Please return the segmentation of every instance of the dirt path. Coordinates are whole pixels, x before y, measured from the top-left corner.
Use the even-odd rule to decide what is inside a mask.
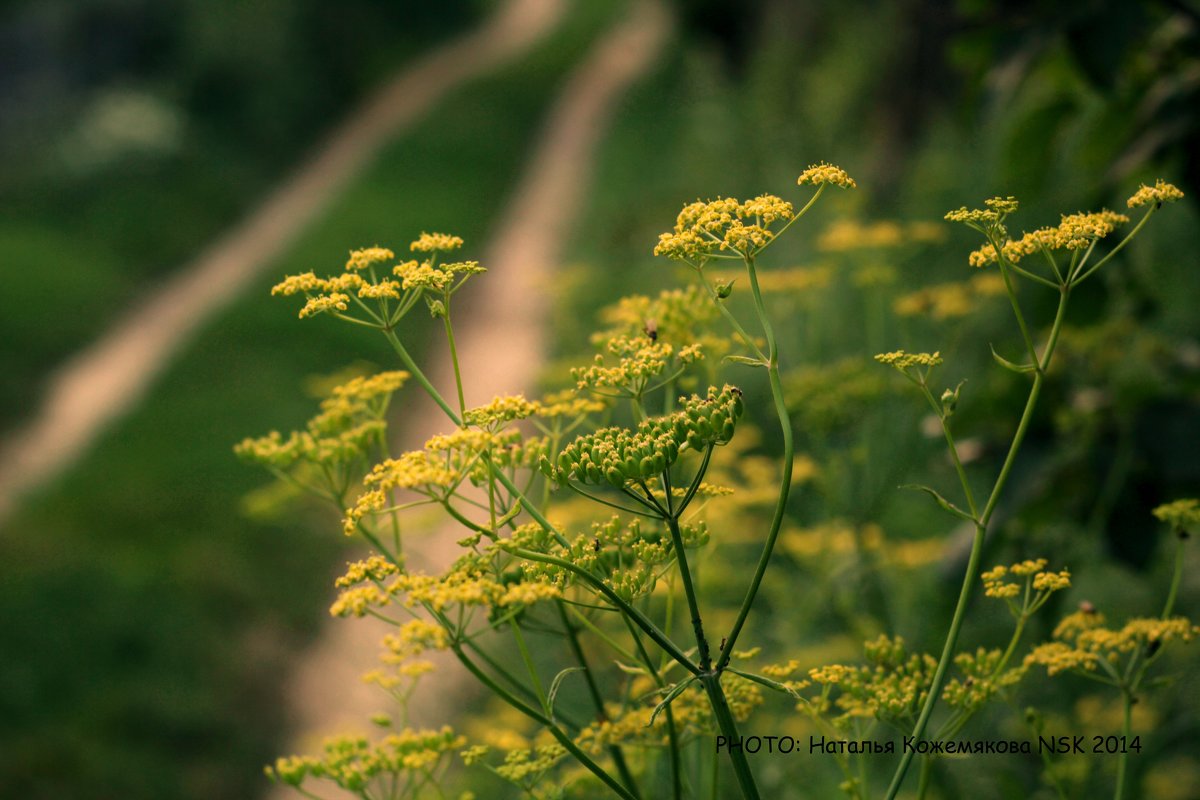
[[[151,382],[203,322],[237,297],[371,161],[382,146],[422,118],[446,94],[464,82],[492,70],[522,54],[552,29],[565,10],[565,0],[511,0],[477,29],[429,53],[391,79],[330,135],[314,156],[246,218],[114,323],[108,332],[61,367],[51,379],[44,403],[29,423],[6,440],[0,450],[0,526],[14,510],[20,496],[50,480],[81,456],[108,424],[133,407]]]
[[[588,192],[597,148],[619,98],[654,62],[672,29],[672,20],[659,0],[641,0],[599,41],[569,76],[556,100],[514,194],[481,259],[489,271],[478,279],[468,307],[456,315],[456,334],[468,405],[484,403],[496,395],[531,390],[546,349],[547,287]],[[340,730],[363,730],[369,714],[386,709],[388,700],[375,688],[362,684],[358,676],[374,666],[385,627],[372,620],[332,620],[292,679],[288,692],[298,724],[297,752],[317,747],[321,735]],[[410,710],[414,723],[441,725],[463,709],[472,687],[457,664],[448,662],[424,680]],[[406,543],[411,566],[435,571],[454,559],[462,528],[448,526]],[[430,434],[447,431],[449,422],[430,402],[415,413],[402,438],[408,449],[420,447]],[[432,382],[452,397],[453,379],[445,353],[433,358]]]

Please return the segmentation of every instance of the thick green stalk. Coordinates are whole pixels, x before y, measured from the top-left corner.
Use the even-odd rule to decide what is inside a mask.
[[[725,738],[736,778],[745,800],[758,800],[759,795],[755,781],[742,746],[742,741],[726,697],[720,684],[720,674],[710,671],[700,676],[714,713],[715,718],[722,735]]]
[[[678,522],[674,516],[668,516],[666,520],[670,531],[690,613],[694,633],[697,642],[700,670],[707,671],[711,666],[711,661],[708,643],[704,633],[702,620],[694,585],[688,563]]]
[[[1135,700],[1132,689],[1123,689],[1123,723],[1122,730],[1123,746],[1118,761],[1116,783],[1114,791],[1114,800],[1123,800],[1125,793],[1125,787],[1128,763],[1128,743],[1131,735],[1132,723],[1132,707]]]

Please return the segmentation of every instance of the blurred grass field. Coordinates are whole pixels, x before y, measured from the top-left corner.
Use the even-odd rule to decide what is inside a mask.
[[[650,252],[684,201],[768,191],[793,199],[797,172],[825,158],[859,176],[859,193],[836,198],[772,255],[774,265],[829,270],[825,288],[778,300],[789,370],[827,368],[828,413],[801,414],[800,445],[824,470],[790,509],[795,525],[875,522],[899,538],[950,537],[943,566],[880,585],[853,564],[834,583],[801,554],[781,554],[752,633],[784,652],[850,646],[845,632],[868,634],[885,619],[917,647],[937,649],[959,569],[947,524],[923,498],[895,490],[915,472],[926,483],[948,478],[936,442],[919,435],[919,405],[891,380],[860,395],[836,365],[895,348],[943,350],[968,383],[960,413],[965,436],[982,444],[972,475],[991,475],[1022,388],[996,370],[987,349],[954,348],[953,342],[990,342],[1003,353],[1016,347],[1002,298],[982,301],[963,317],[896,316],[895,299],[925,286],[966,279],[969,239],[946,225],[942,243],[839,252],[819,246],[834,217],[937,223],[945,211],[996,194],[1018,194],[1028,228],[1056,222],[1056,211],[1119,205],[1139,181],[1168,176],[1195,197],[1195,111],[1170,105],[1131,118],[1140,90],[1186,71],[1178,62],[1154,84],[1134,49],[1171,14],[1155,5],[1135,20],[1028,13],[1028,28],[1007,28],[965,3],[956,27],[927,23],[920,8],[904,4],[861,4],[838,11],[762,1],[738,25],[722,29],[712,3],[681,3],[683,26],[670,56],[625,99],[599,157],[596,186],[552,293],[555,360],[579,359],[597,310],[628,292],[653,293],[686,278]],[[350,247],[378,243],[396,248],[421,230],[451,230],[479,248],[517,175],[556,85],[620,6],[576,3],[563,27],[521,62],[463,89],[387,150],[262,281],[182,351],[135,412],[106,432],[91,454],[27,503],[0,536],[0,794],[25,797],[254,797],[264,788],[260,767],[281,749],[287,722],[279,685],[323,613],[343,546],[335,520],[301,511],[270,523],[246,516],[242,500],[260,481],[230,454],[241,436],[299,425],[314,403],[297,389],[358,359],[391,368],[393,357],[371,338],[323,319],[298,323],[293,306],[266,296],[277,275],[336,266]],[[1088,598],[1153,613],[1164,570],[1147,509],[1200,486],[1200,367],[1194,362],[1200,328],[1200,220],[1190,199],[1164,218],[1076,302],[1081,358],[1055,379],[1053,405],[1069,409],[1081,389],[1099,390],[1107,405],[1071,420],[1040,414],[1004,515],[1009,543],[987,553],[989,564],[1038,546],[1073,564]],[[239,130],[271,130],[227,119],[184,157],[124,161],[76,182],[48,183],[36,163],[10,172],[0,197],[0,250],[7,287],[0,300],[5,379],[0,387],[0,431],[28,415],[49,368],[103,329],[115,312],[252,204],[311,139],[242,141]],[[410,28],[392,17],[371,36],[361,64],[342,64],[341,80],[362,87],[427,41],[462,28],[480,9],[467,3]],[[1072,48],[1074,24],[1124,33],[1110,86],[1091,74],[1093,57]],[[297,101],[313,73],[301,71],[283,94],[266,82],[250,96],[308,110],[298,124],[347,107],[331,86],[320,104]],[[344,30],[322,46],[340,47],[384,12],[366,5],[336,18]],[[1186,754],[1200,723],[1194,715],[1173,721],[1166,753]],[[1193,125],[1155,149],[1136,149],[1143,134],[1181,119]],[[896,282],[863,290],[853,276],[874,264],[892,268]],[[1163,707],[1194,708],[1195,679],[1171,688]],[[910,88],[923,68],[946,84]],[[1198,584],[1191,577],[1180,600],[1194,611]],[[729,548],[734,565],[754,559],[750,546]],[[973,634],[984,642],[1001,621],[985,619]],[[230,56],[235,77],[255,71]],[[928,49],[947,54],[933,68]]]

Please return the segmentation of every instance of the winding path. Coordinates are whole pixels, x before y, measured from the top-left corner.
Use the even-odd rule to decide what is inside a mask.
[[[596,151],[621,96],[655,62],[672,30],[673,20],[660,0],[638,0],[574,69],[559,92],[532,155],[481,259],[489,272],[478,279],[455,328],[468,405],[482,404],[496,395],[531,390],[545,353],[549,294],[546,290],[590,188]],[[321,735],[336,731],[362,730],[368,717],[388,704],[377,688],[361,683],[360,675],[375,666],[385,625],[369,618],[361,620],[330,620],[287,688],[299,732],[294,748],[303,753],[317,746]],[[444,660],[435,672],[425,677],[408,711],[413,724],[439,725],[465,706],[465,675],[457,665]],[[445,567],[457,554],[462,528],[450,524],[405,542],[411,567],[435,570]],[[430,401],[405,410],[410,423],[402,433],[405,449],[419,448],[429,436],[448,429],[447,419]],[[448,355],[434,353],[431,380],[444,390],[454,386]]]
[[[79,458],[109,424],[134,407],[148,386],[199,326],[232,301],[299,236],[306,227],[375,156],[380,148],[417,122],[453,89],[518,57],[551,31],[565,10],[565,0],[509,0],[479,28],[434,50],[387,82],[328,137],[309,161],[267,198],[258,209],[119,318],[106,334],[67,361],[51,378],[44,403],[29,422],[0,444],[0,527],[12,513],[21,497],[52,479]]]

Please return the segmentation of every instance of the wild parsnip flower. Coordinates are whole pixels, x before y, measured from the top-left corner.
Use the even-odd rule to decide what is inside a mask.
[[[366,299],[378,299],[383,298],[396,299],[400,299],[404,287],[397,281],[384,279],[376,283],[366,283],[359,287],[358,292],[358,297]]]
[[[1067,589],[1072,584],[1069,570],[1064,569],[1057,572],[1045,570],[1047,559],[1039,558],[1006,565],[999,565],[983,573],[981,577],[985,587],[985,596],[1009,600],[1023,595],[1028,602],[1019,608],[1015,605],[1009,605],[1018,616],[1031,614],[1043,605],[1050,594]],[[1015,581],[1009,580],[1010,576],[1021,580]]]
[[[1153,204],[1158,205],[1167,202],[1174,202],[1184,197],[1184,193],[1173,185],[1158,178],[1153,188],[1144,184],[1127,200],[1127,207],[1132,208]]]
[[[929,654],[910,654],[905,647],[903,638],[881,636],[864,644],[864,652],[869,663],[865,666],[833,665],[811,669],[808,675],[815,687],[825,694],[832,688],[836,690],[833,705],[841,712],[830,721],[842,728],[857,718],[872,718],[888,722],[907,722],[914,718],[925,698],[937,661]]]
[[[346,271],[361,271],[367,269],[373,264],[393,260],[395,256],[394,252],[389,249],[376,246],[351,251],[350,256],[345,266]]]
[[[1185,531],[1190,528],[1200,525],[1200,499],[1190,498],[1176,500],[1156,507],[1152,513],[1159,520],[1167,523],[1176,530]]]
[[[875,360],[880,363],[893,366],[902,372],[914,366],[933,367],[944,363],[939,352],[929,353],[907,353],[902,350],[874,355]]]
[[[1184,617],[1160,618],[1133,618],[1120,629],[1106,628],[1104,617],[1088,606],[1063,619],[1053,633],[1054,641],[1039,645],[1025,659],[1026,666],[1036,664],[1046,667],[1048,674],[1053,675],[1066,671],[1092,671],[1102,660],[1115,664],[1123,657],[1140,648],[1151,648],[1155,650],[1173,641],[1190,642],[1200,633],[1200,628]]]
[[[366,378],[359,377],[333,389],[330,396],[321,402],[320,412],[309,421],[304,430],[291,432],[286,439],[276,430],[263,437],[245,439],[233,449],[241,458],[276,469],[288,469],[302,462],[327,467],[340,467],[365,457],[372,445],[378,441],[386,427],[383,417],[391,395],[403,386],[409,374],[401,371],[391,371]]]
[[[1001,224],[1006,216],[1016,211],[1020,205],[1014,196],[1002,197],[997,196],[984,201],[985,209],[968,209],[964,206],[956,210],[946,213],[944,217],[947,221],[963,223],[984,230],[990,230]]]
[[[339,588],[347,588],[367,582],[379,582],[390,576],[398,573],[399,569],[395,564],[379,554],[374,554],[365,559],[348,563],[346,572],[335,581],[335,585]]]
[[[961,653],[955,656],[954,663],[963,676],[950,679],[946,684],[941,696],[950,707],[969,713],[979,709],[1003,690],[1016,684],[1024,677],[1027,668],[1023,665],[1001,670],[1004,654],[998,649],[990,650],[980,647],[973,653]]]
[[[431,769],[446,755],[462,748],[467,740],[446,726],[439,730],[414,730],[407,728],[374,743],[361,736],[342,736],[325,739],[322,756],[292,756],[278,759],[274,765],[266,769],[267,775],[274,781],[298,787],[310,779],[327,780],[344,789],[356,792],[369,790],[373,781],[391,776],[402,776],[411,780],[426,781]]]
[[[1002,256],[1010,263],[1019,263],[1023,258],[1037,253],[1058,250],[1082,250],[1092,246],[1094,242],[1107,236],[1119,226],[1130,221],[1127,216],[1106,210],[1098,212],[1062,215],[1060,223],[1057,227],[1048,227],[1025,233],[1020,240],[1005,240],[1001,247]],[[996,262],[999,256],[993,244],[987,244],[970,254],[968,260],[971,266],[980,268]]]
[[[461,248],[464,242],[461,237],[443,233],[433,233],[423,232],[418,239],[410,243],[410,251],[417,252],[433,252],[437,251],[448,252]]]
[[[559,743],[539,746],[536,750],[522,749],[513,750],[507,753],[504,763],[493,767],[493,771],[501,777],[522,787],[530,786],[552,769],[566,755],[566,751]]]
[[[335,292],[330,294],[309,298],[305,305],[299,313],[299,318],[306,318],[317,314],[348,310],[349,298],[345,293]]]
[[[597,354],[592,366],[572,368],[571,373],[576,382],[576,389],[615,389],[633,396],[639,395],[650,379],[657,377],[665,370],[674,352],[673,346],[665,342],[660,342],[644,334],[634,337],[618,336],[606,342],[606,350],[619,359],[614,366],[607,365],[603,355]]]
[[[792,220],[793,209],[790,203],[772,195],[765,194],[744,202],[729,198],[695,202],[684,206],[677,218],[673,232],[661,234],[653,254],[700,264],[715,252],[729,250],[746,255],[753,254],[771,242],[775,235],[770,228],[776,222]]]
[[[419,655],[429,650],[446,650],[450,642],[449,633],[440,625],[424,619],[413,619],[399,626],[394,633],[390,633],[384,636],[383,643],[386,651],[383,659],[384,663],[393,664],[403,663],[413,656]]]
[[[843,188],[856,188],[856,182],[841,168],[824,162],[820,162],[803,171],[797,180],[797,185],[814,185],[829,184]]]
[[[572,478],[580,483],[607,484],[620,488],[628,482],[655,478],[677,459],[680,450],[685,444],[697,451],[729,443],[743,409],[740,389],[727,385],[721,391],[712,386],[705,397],[681,398],[681,409],[672,415],[644,420],[635,431],[611,426],[581,437],[564,447],[558,457],[556,468],[544,461],[543,471],[560,483]]]
[[[537,405],[525,399],[522,394],[512,396],[497,396],[488,404],[467,410],[464,414],[463,420],[465,424],[472,425],[490,430],[496,430],[509,422],[527,418],[537,412]]]
[[[535,408],[534,415],[541,419],[576,418],[589,414],[598,413],[607,408],[607,404],[601,400],[579,394],[574,388],[549,394],[534,403]]]

